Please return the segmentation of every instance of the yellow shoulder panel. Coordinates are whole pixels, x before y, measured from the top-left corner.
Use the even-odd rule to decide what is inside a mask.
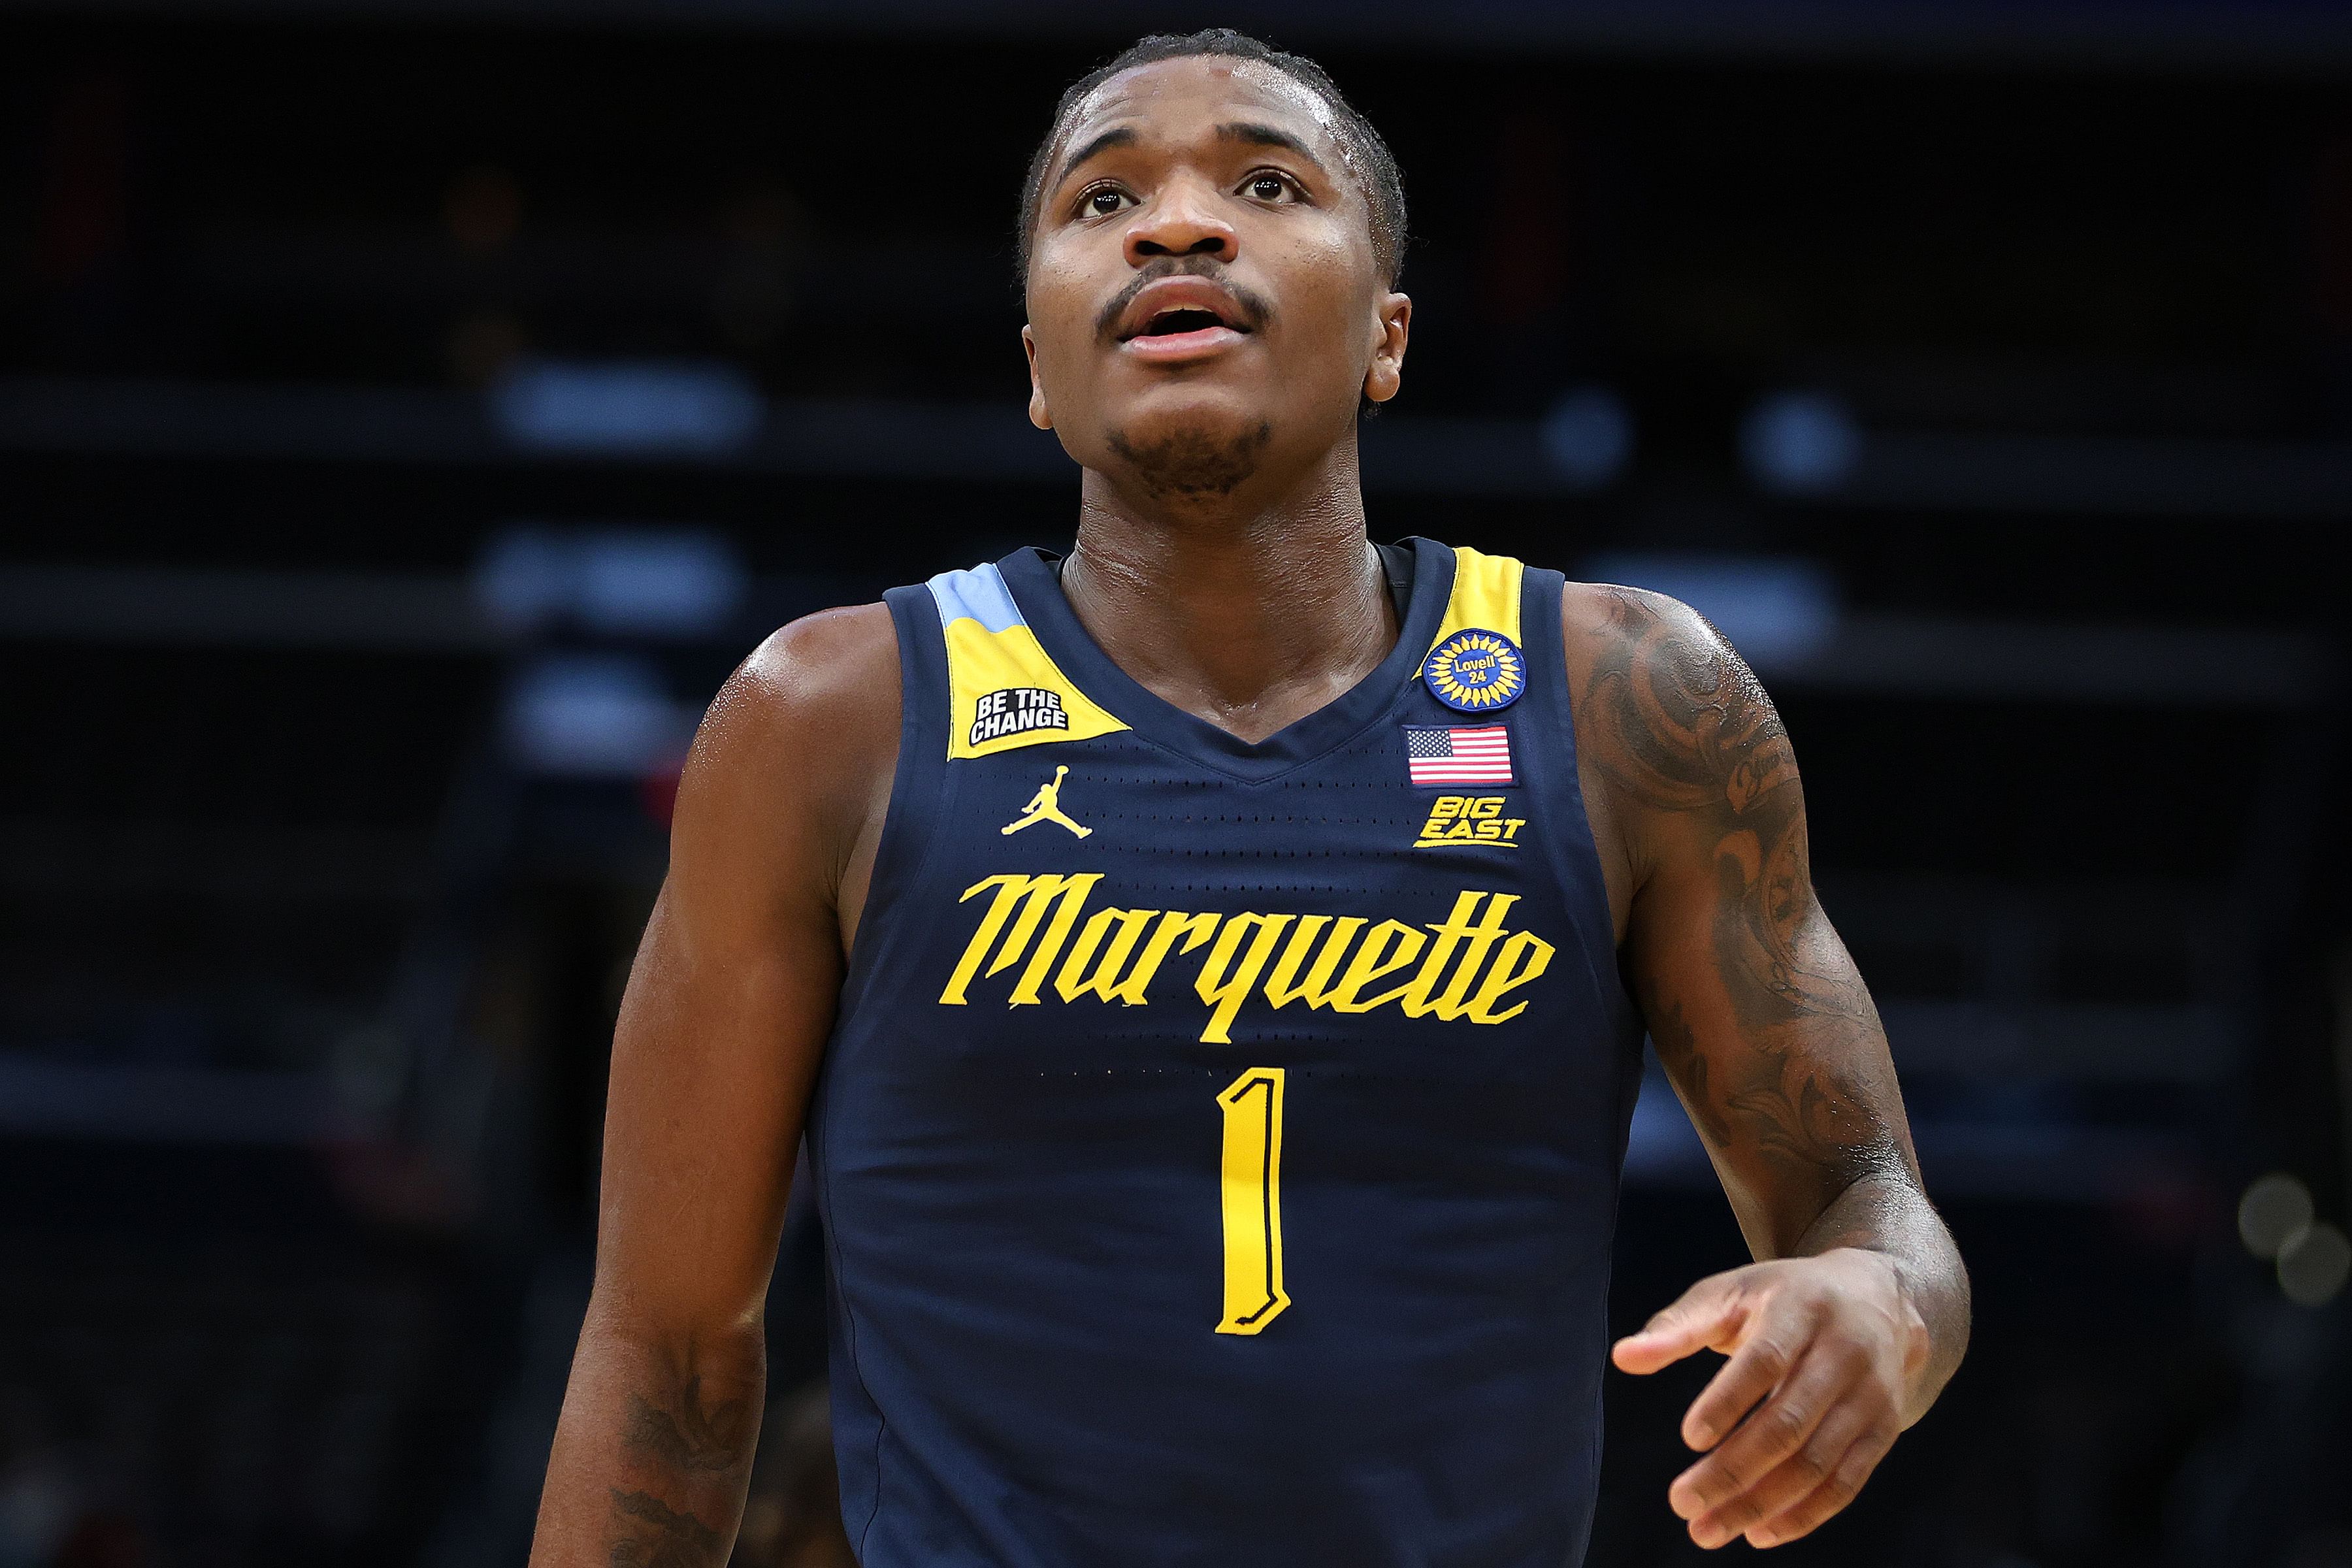
[[[942,574],[929,584],[940,615],[948,660],[950,721],[948,752],[950,759],[971,759],[1032,745],[1091,738],[1129,729],[1076,688],[1047,655],[1023,617],[993,564]]]
[[[1521,611],[1523,563],[1515,558],[1491,555],[1466,548],[1454,550],[1454,574],[1444,618],[1431,645],[1433,649],[1461,630],[1474,628],[1497,632],[1516,645],[1521,645]]]

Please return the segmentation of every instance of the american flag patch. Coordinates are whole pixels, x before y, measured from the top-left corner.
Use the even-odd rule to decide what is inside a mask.
[[[1473,727],[1404,727],[1409,771],[1412,784],[1417,786],[1470,785],[1475,784],[1510,786],[1514,781],[1507,725],[1498,724]]]

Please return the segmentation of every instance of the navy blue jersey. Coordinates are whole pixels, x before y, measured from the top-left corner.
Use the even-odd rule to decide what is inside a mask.
[[[888,595],[904,666],[904,729],[887,819],[811,1120],[810,1146],[833,1268],[833,1397],[845,1524],[865,1568],[1066,1568],[1572,1564],[1581,1557],[1596,1485],[1610,1246],[1640,1034],[1619,983],[1602,876],[1580,797],[1560,634],[1561,578],[1513,562],[1413,540],[1412,586],[1396,649],[1351,691],[1261,743],[1247,743],[1150,693],[1099,650],[1065,601],[1051,558],[1033,550]]]

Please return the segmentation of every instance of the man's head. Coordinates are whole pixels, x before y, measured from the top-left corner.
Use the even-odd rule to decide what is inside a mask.
[[[1149,37],[1066,91],[1024,185],[1021,232],[1034,422],[1055,430],[1077,461],[1163,496],[1222,496],[1261,470],[1286,471],[1318,458],[1349,435],[1361,400],[1384,401],[1398,389],[1411,304],[1396,289],[1404,238],[1403,197],[1394,162],[1376,133],[1313,63],[1223,29],[1181,37]]]

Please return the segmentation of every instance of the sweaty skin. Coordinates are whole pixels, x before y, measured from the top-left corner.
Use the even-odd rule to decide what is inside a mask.
[[[1730,1357],[1685,1418],[1684,1438],[1704,1453],[1667,1499],[1701,1545],[1794,1540],[1836,1512],[1952,1374],[1968,1338],[1967,1275],[1920,1185],[1884,1035],[1864,985],[1811,890],[1801,792],[1786,733],[1747,668],[1700,617],[1674,601],[1622,588],[1572,584],[1562,606],[1582,776],[1627,977],[1759,1262],[1702,1280],[1613,1352],[1621,1369],[1647,1373],[1705,1347]],[[1084,468],[1077,544],[1063,577],[1073,608],[1105,650],[1148,689],[1248,740],[1262,740],[1345,692],[1384,658],[1398,635],[1356,485],[1358,402],[1397,393],[1412,311],[1375,263],[1365,200],[1321,100],[1276,71],[1233,59],[1188,57],[1120,73],[1085,100],[1057,143],[1035,217],[1028,297],[1031,413]],[[614,1046],[594,1288],[551,1457],[531,1561],[536,1568],[719,1568],[738,1527],[763,1395],[762,1312],[795,1148],[865,900],[897,759],[899,664],[888,611],[873,604],[808,617],[772,636],[726,684],[699,730],[679,788],[668,872],[632,972]],[[1208,311],[1219,324],[1135,347],[1138,318],[1162,308]]]

